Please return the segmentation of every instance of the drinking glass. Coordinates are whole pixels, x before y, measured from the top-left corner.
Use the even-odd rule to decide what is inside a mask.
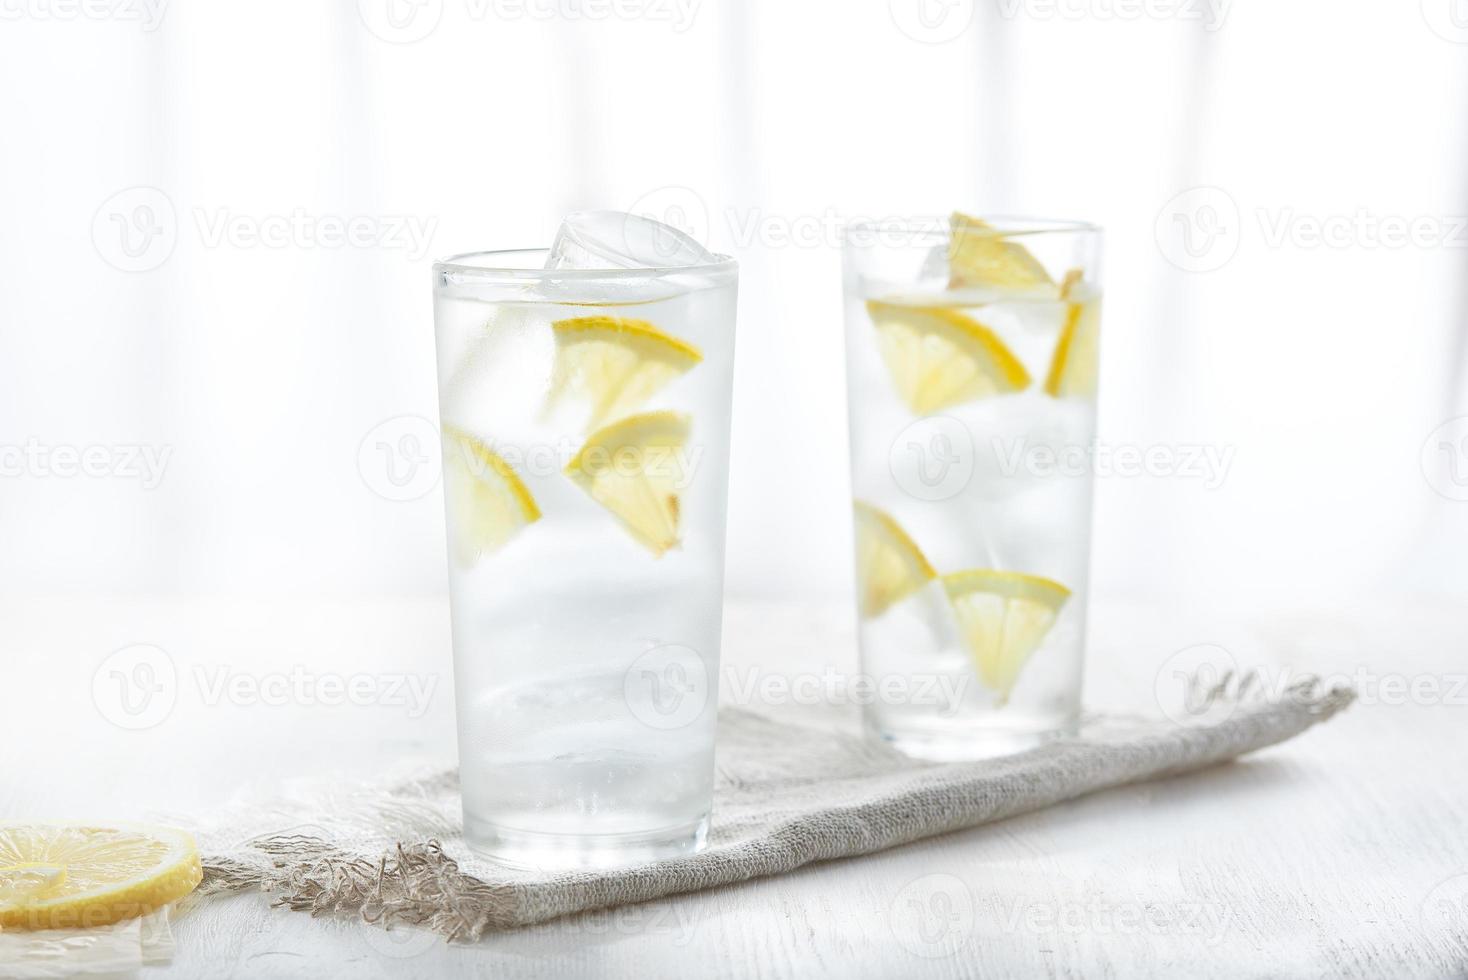
[[[436,263],[433,272],[461,783],[466,839],[478,852],[514,866],[609,866],[693,852],[704,843],[710,812],[724,558],[729,429],[737,267],[732,259],[673,269],[545,269],[546,250],[465,254]]]
[[[1088,585],[1100,313],[1099,264],[1101,231],[1086,223],[957,215],[847,227],[843,247],[850,446],[861,663],[878,694],[864,709],[867,731],[914,756],[938,759],[978,758],[1015,752],[1073,731],[1079,714]]]

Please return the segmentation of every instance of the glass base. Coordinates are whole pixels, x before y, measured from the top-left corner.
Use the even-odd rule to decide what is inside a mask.
[[[913,758],[929,761],[948,762],[990,759],[1015,755],[1076,734],[1079,727],[1075,721],[1044,728],[1030,728],[993,724],[978,724],[945,730],[893,730],[869,721],[867,727],[869,737],[882,742]]]
[[[512,868],[525,870],[603,869],[640,864],[694,854],[706,845],[709,817],[705,815],[693,823],[651,832],[628,834],[558,834],[514,829],[475,819],[465,814],[465,839],[471,850],[478,856]]]

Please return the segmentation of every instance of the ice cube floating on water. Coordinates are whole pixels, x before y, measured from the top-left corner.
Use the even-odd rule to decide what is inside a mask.
[[[607,210],[572,212],[563,219],[546,261],[546,269],[590,270],[682,268],[716,263],[720,259],[686,234],[671,226],[639,215]]]

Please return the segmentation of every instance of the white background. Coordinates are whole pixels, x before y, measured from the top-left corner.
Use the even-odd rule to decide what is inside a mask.
[[[431,258],[462,250],[547,245],[562,212],[587,206],[682,215],[742,264],[729,559],[729,588],[742,596],[841,596],[850,581],[837,217],[963,210],[1089,218],[1108,228],[1101,440],[1107,446],[1209,447],[1233,455],[1221,487],[1187,476],[1103,479],[1098,500],[1094,583],[1099,594],[1172,603],[1363,604],[1385,595],[1460,591],[1468,581],[1468,510],[1449,464],[1468,480],[1468,428],[1433,431],[1467,410],[1463,324],[1468,106],[1468,8],[1455,0],[1313,0],[1209,4],[1196,0],[695,0],[574,5],[570,0],[343,0],[333,3],[101,0],[84,10],[53,0],[0,0],[0,447],[105,448],[108,476],[62,475],[30,460],[0,476],[0,588],[9,593],[442,594],[445,584],[440,496],[385,500],[358,449],[385,431],[396,440],[436,409],[429,276]],[[299,228],[268,245],[247,236],[289,217],[366,220],[366,245],[326,242]],[[169,455],[154,487],[124,467],[130,445]],[[1419,242],[1393,245],[1371,223],[1417,220]],[[1333,245],[1309,239],[1312,220],[1342,231]],[[428,232],[416,242],[397,232],[400,222]],[[1192,222],[1194,256],[1178,236]]]

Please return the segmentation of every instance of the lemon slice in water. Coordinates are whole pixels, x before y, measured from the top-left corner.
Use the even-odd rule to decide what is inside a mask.
[[[445,493],[453,551],[460,567],[472,567],[482,556],[500,548],[526,526],[540,519],[540,510],[524,483],[509,464],[477,438],[457,428],[445,425],[443,431]]]
[[[645,320],[607,316],[591,316],[557,321],[552,325],[557,351],[551,402],[578,395],[590,404],[590,415],[586,425],[589,430],[640,408],[656,391],[703,360],[701,352],[691,344],[668,335]]]
[[[201,862],[193,839],[186,833],[166,828],[99,824],[35,822],[0,822],[0,929],[36,929],[81,928],[104,925],[149,913],[187,896],[202,880]]]
[[[658,557],[677,545],[680,539],[681,491],[691,477],[683,451],[692,425],[688,416],[668,410],[630,416],[594,432],[565,469],[565,474],[618,519],[633,537]]]
[[[881,615],[892,605],[916,591],[937,575],[918,547],[894,519],[880,509],[860,501],[854,501],[857,550],[857,567],[861,612],[864,618],[873,618]]]
[[[1044,385],[1046,393],[1055,397],[1081,396],[1088,397],[1096,394],[1099,359],[1100,297],[1084,283],[1080,270],[1073,270],[1067,274],[1060,293],[1066,304],[1066,319],[1055,348]]]
[[[1055,284],[1043,265],[1021,244],[1015,242],[984,220],[956,212],[951,216],[948,255],[951,288],[983,287],[1025,291],[1040,289],[1049,290],[1052,297]]]
[[[1071,593],[1065,586],[1046,578],[1015,572],[979,569],[951,573],[942,577],[943,584],[980,677],[986,686],[995,692],[1001,705],[1006,702],[1025,664],[1044,639]]]
[[[955,310],[942,307],[918,307],[873,300],[866,304],[878,334],[880,351],[900,395],[915,413],[924,415],[958,404],[994,395],[1022,390],[1031,383],[1029,372],[990,328]]]

